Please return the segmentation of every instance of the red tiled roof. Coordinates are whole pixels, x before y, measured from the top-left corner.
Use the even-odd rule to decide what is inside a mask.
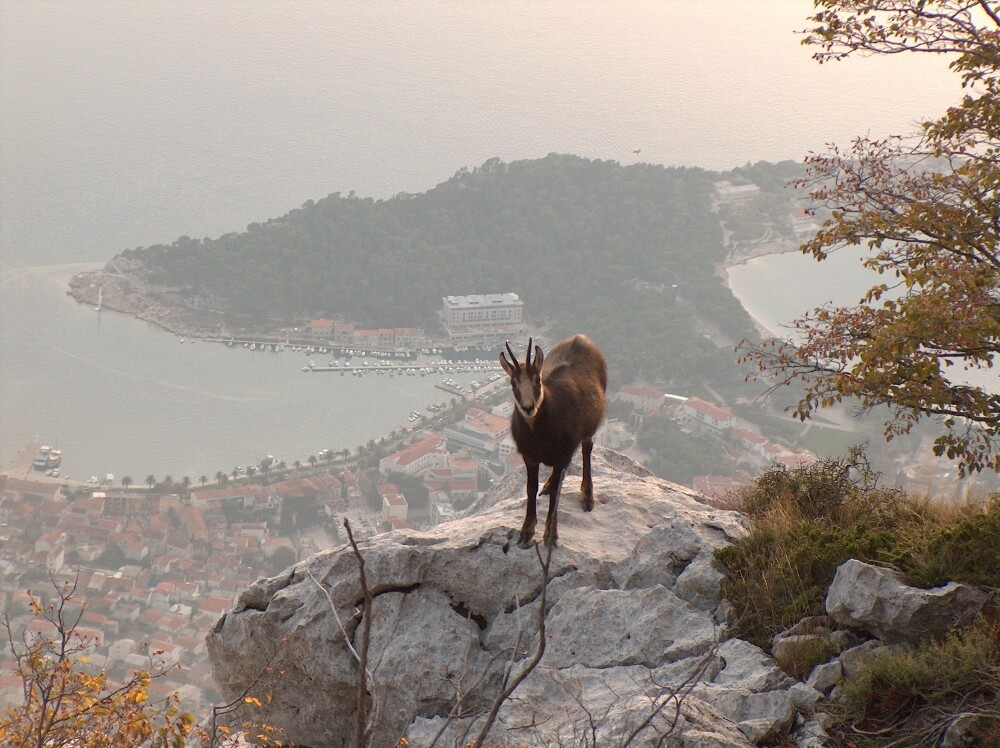
[[[702,413],[716,421],[724,421],[731,420],[735,418],[734,414],[726,410],[705,401],[695,398],[690,398],[684,404],[684,408],[694,410]]]

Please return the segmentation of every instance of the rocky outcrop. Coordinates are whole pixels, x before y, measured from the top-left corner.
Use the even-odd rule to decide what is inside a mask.
[[[767,653],[746,642],[726,637],[714,550],[747,533],[744,516],[714,508],[693,492],[656,478],[618,455],[597,449],[594,460],[595,510],[585,514],[576,502],[576,481],[567,480],[560,508],[560,546],[553,552],[544,605],[544,653],[537,667],[500,710],[491,738],[492,745],[616,745],[653,746],[670,730],[677,746],[746,746],[781,735],[810,711],[820,694],[784,675]],[[404,734],[413,746],[427,745],[442,731],[441,746],[473,738],[509,673],[518,673],[537,651],[542,607],[542,567],[535,549],[521,550],[512,539],[523,520],[523,475],[515,474],[501,481],[474,513],[426,532],[398,531],[361,543],[367,583],[372,592],[369,707],[378,711],[375,745],[391,746]],[[283,729],[296,745],[351,746],[355,727],[358,663],[350,648],[359,649],[364,631],[357,559],[348,546],[317,553],[278,576],[252,584],[215,626],[207,642],[215,677],[226,696],[235,697],[254,679],[270,684],[272,697],[260,718]]]
[[[852,559],[840,566],[828,591],[826,602],[827,613],[841,625],[862,630],[888,643],[899,642],[917,642],[933,632],[941,632],[972,620],[988,599],[988,593],[970,585],[952,582],[934,589],[922,589],[909,585],[901,573]]]
[[[227,337],[233,333],[231,320],[227,320],[222,313],[192,303],[192,299],[181,294],[176,289],[148,282],[146,269],[139,260],[118,255],[100,269],[79,273],[71,278],[67,293],[79,302],[89,305],[97,305],[99,297],[103,309],[128,314],[176,334],[197,337]]]

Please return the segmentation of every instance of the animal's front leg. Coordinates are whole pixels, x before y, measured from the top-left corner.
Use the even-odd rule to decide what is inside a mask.
[[[564,473],[564,468],[554,467],[548,482],[550,484],[549,503],[543,539],[544,545],[553,547],[557,544],[558,534],[557,529],[559,492],[562,478]]]
[[[551,496],[551,487],[555,470],[553,470],[549,475],[546,481],[543,485],[539,493],[541,495],[547,495]]]
[[[530,547],[535,533],[536,523],[536,504],[538,489],[538,478],[539,468],[538,464],[531,465],[526,463],[527,479],[527,498],[525,518],[519,536],[518,545],[523,548]]]

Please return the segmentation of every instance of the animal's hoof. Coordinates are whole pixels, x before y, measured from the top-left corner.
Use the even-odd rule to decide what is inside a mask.
[[[532,547],[534,540],[535,530],[534,526],[529,529],[527,528],[522,528],[518,537],[518,546],[522,548],[528,548]]]
[[[543,542],[546,547],[553,548],[557,546],[557,536],[550,536],[547,534],[543,536]]]

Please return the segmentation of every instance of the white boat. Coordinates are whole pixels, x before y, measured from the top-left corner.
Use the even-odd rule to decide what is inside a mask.
[[[103,286],[100,286],[99,288],[97,305],[93,308],[98,312],[102,311],[103,303]]]

